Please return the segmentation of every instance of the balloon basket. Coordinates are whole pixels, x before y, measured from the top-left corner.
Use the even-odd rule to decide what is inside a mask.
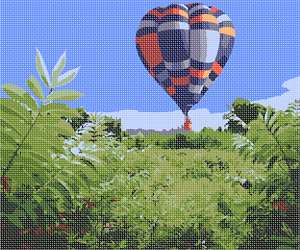
[[[185,117],[184,126],[183,124],[184,131],[192,131],[192,124],[191,119],[187,116]]]

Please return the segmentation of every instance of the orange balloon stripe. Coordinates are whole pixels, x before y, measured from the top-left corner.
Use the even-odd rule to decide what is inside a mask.
[[[202,22],[206,22],[216,24],[218,24],[218,22],[217,18],[212,15],[208,14],[205,14],[201,15],[194,17],[190,19],[190,24],[192,24]]]
[[[214,13],[216,13],[220,10],[219,9],[213,6],[209,9]]]
[[[190,17],[188,16],[188,12],[181,9],[175,8],[171,8],[173,9],[168,9],[167,12],[166,10],[164,14],[166,15],[170,15],[174,14],[176,15],[180,15],[186,18]]]
[[[149,11],[149,14],[152,14],[160,18],[168,15],[180,15],[186,18],[188,18],[188,12],[181,9],[176,8],[173,8],[169,9],[162,13],[156,10],[153,10]]]
[[[198,78],[203,79],[208,77],[210,72],[212,71],[210,70],[199,70],[194,68],[190,68],[189,70],[190,76]]]
[[[190,81],[190,77],[189,76],[186,76],[182,77],[171,77],[171,80],[174,85],[179,86],[184,86],[188,85]]]
[[[217,75],[220,75],[222,71],[222,69],[221,65],[216,62],[214,62],[212,66],[212,68]]]
[[[229,36],[235,37],[236,33],[235,29],[232,27],[223,27],[219,29],[219,33],[228,35]]]
[[[163,13],[160,12],[156,10],[150,10],[148,13],[156,16],[159,17],[163,16]]]
[[[151,33],[146,35],[139,37],[136,38],[136,42],[142,53],[144,58],[150,69],[151,70],[156,66],[162,63],[163,59],[159,45],[158,39],[158,35],[155,33]]]
[[[171,96],[173,96],[176,92],[176,88],[174,86],[171,86],[167,87],[167,93]]]

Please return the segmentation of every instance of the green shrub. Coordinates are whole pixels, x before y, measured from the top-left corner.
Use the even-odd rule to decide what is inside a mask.
[[[75,131],[81,127],[81,126],[89,121],[89,114],[83,109],[85,108],[78,108],[76,109],[78,113],[76,116],[72,117],[68,117],[68,122],[70,123],[74,130]]]
[[[62,55],[53,70],[51,79],[39,50],[37,51],[36,64],[37,70],[48,91],[48,95],[44,95],[42,88],[38,80],[33,75],[28,79],[27,83],[32,92],[38,98],[38,102],[23,89],[13,84],[4,84],[3,89],[10,98],[4,98],[0,100],[1,124],[0,139],[1,183],[2,187],[1,194],[1,221],[6,227],[1,236],[7,240],[7,244],[14,242],[16,248],[20,248],[21,243],[25,244],[31,238],[35,243],[35,247],[40,248],[46,238],[52,237],[53,244],[56,238],[61,242],[61,246],[68,241],[61,238],[64,232],[69,232],[71,224],[60,218],[60,213],[71,215],[85,206],[84,197],[89,198],[90,182],[95,174],[95,170],[91,164],[87,164],[88,155],[73,155],[71,151],[67,146],[66,141],[76,136],[74,130],[68,121],[69,117],[76,118],[79,112],[70,108],[66,105],[54,102],[65,100],[73,100],[81,96],[79,92],[68,90],[59,90],[58,88],[73,80],[77,76],[78,69],[71,70],[61,75],[66,59],[65,53]]]
[[[297,248],[300,242],[299,235],[299,216],[298,212],[300,195],[299,190],[300,150],[300,118],[291,111],[285,112],[276,112],[268,108],[264,116],[260,115],[257,120],[252,121],[248,126],[248,130],[245,137],[239,136],[236,139],[236,145],[247,158],[252,157],[253,161],[263,163],[268,171],[266,179],[254,187],[257,193],[265,193],[267,198],[266,203],[272,205],[272,210],[269,211],[256,209],[253,216],[249,221],[257,231],[248,242],[248,247],[268,246],[272,245],[279,248]]]
[[[266,111],[266,109],[263,105],[256,103],[251,103],[249,100],[238,98],[230,105],[230,112],[224,115],[224,119],[228,120],[227,121],[226,126],[226,130],[227,130],[233,133],[244,134],[247,130],[247,125],[252,121],[257,119],[260,114],[264,115]]]
[[[199,248],[203,247],[233,249],[247,241],[249,235],[252,231],[250,224],[244,222],[249,214],[251,206],[259,206],[264,198],[263,194],[252,194],[242,187],[239,181],[235,181],[236,176],[245,177],[254,183],[264,176],[260,165],[253,165],[250,161],[245,161],[234,152],[228,155],[225,151],[217,150],[209,152],[198,150],[178,150],[175,155],[173,150],[152,148],[144,151],[135,151],[128,153],[120,166],[120,170],[111,180],[100,186],[98,196],[98,204],[95,213],[98,217],[94,221],[91,242],[84,238],[76,241],[84,242],[91,248],[94,243],[98,241],[98,247],[106,249],[122,245],[132,249],[141,248],[162,248],[166,249],[175,248]]]
[[[78,72],[78,68],[61,75],[66,59],[65,53],[61,56],[50,77],[39,50],[37,53],[37,69],[45,87],[32,75],[27,82],[29,87],[38,100],[34,99],[29,93],[13,84],[6,84],[2,87],[9,97],[0,99],[0,110],[1,128],[0,134],[1,198],[1,244],[15,249],[26,248],[44,249],[49,247],[49,241],[55,249],[252,249],[296,249],[299,244],[299,206],[300,124],[297,101],[285,112],[279,112],[259,106],[251,105],[247,102],[238,102],[235,110],[239,116],[244,118],[247,129],[241,131],[243,135],[236,135],[220,129],[216,131],[206,128],[199,132],[183,133],[169,135],[155,134],[130,136],[121,129],[121,120],[86,113],[83,109],[74,109],[55,101],[73,100],[81,96],[79,92],[57,89],[74,79]],[[255,111],[249,118],[245,117],[245,107]],[[44,96],[43,87],[48,89],[48,94]],[[233,141],[241,156],[233,147]]]
[[[182,148],[199,149],[218,149],[216,148],[228,149],[232,148],[233,139],[233,135],[229,132],[215,131],[216,130],[206,128],[199,132],[180,133],[176,134],[168,135],[164,135],[156,133],[145,136],[145,144],[150,145],[157,146],[163,148],[178,149]]]
[[[103,126],[105,131],[108,133],[112,134],[115,138],[116,137],[120,142],[122,138],[121,121],[120,119],[114,119],[110,117],[104,115],[102,125]]]

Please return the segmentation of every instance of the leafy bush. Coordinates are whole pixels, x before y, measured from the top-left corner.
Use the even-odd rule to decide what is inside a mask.
[[[265,176],[260,165],[255,165],[240,158],[236,153],[228,154],[224,151],[215,151],[208,153],[204,151],[188,150],[180,150],[175,155],[173,151],[154,148],[143,151],[130,151],[125,157],[112,179],[102,184],[97,188],[98,192],[95,198],[96,206],[93,222],[93,230],[81,237],[73,238],[74,242],[81,242],[91,248],[128,248],[132,249],[141,248],[190,248],[211,247],[232,249],[244,242],[251,231],[250,225],[244,223],[250,207],[259,205],[264,196],[259,194],[254,196],[241,185],[239,178],[248,178],[253,184]]]
[[[150,137],[146,137],[142,134],[144,133],[139,132],[138,134],[124,137],[122,143],[124,145],[129,149],[131,150],[135,149],[142,150],[147,147],[150,146],[151,146],[152,143],[147,139]]]
[[[294,102],[290,103],[286,111],[296,116],[300,116],[300,99],[296,99]]]
[[[232,134],[228,132],[216,131],[212,129],[206,128],[199,132],[182,133],[170,135],[152,134],[145,137],[145,144],[150,145],[158,146],[162,148],[178,149],[182,148],[199,149],[215,149],[219,148],[226,149],[232,148]]]
[[[39,103],[28,93],[23,89],[13,84],[2,85],[4,90],[10,98],[0,100],[1,112],[1,129],[0,133],[1,139],[1,182],[2,186],[1,199],[1,220],[11,228],[11,224],[22,235],[26,235],[29,229],[38,228],[39,233],[46,232],[47,227],[58,222],[58,214],[62,211],[67,211],[80,206],[79,193],[84,194],[87,186],[85,182],[87,177],[85,171],[88,166],[79,162],[69,161],[65,155],[64,140],[75,135],[74,131],[69,123],[63,118],[70,117],[76,117],[77,112],[66,105],[54,101],[67,100],[73,100],[82,96],[79,92],[68,90],[58,90],[59,87],[65,85],[76,77],[78,68],[60,75],[65,65],[66,57],[65,52],[59,59],[53,70],[51,79],[40,52],[37,50],[36,64],[37,70],[49,93],[45,96],[39,82],[33,75],[27,80],[27,84],[35,96],[39,99]],[[6,229],[4,233],[10,231]]]
[[[74,130],[75,131],[81,127],[83,125],[88,122],[89,122],[89,114],[83,109],[85,108],[78,108],[76,109],[78,113],[79,114],[75,114],[77,115],[73,117],[68,117],[68,121],[71,125]]]
[[[103,119],[103,126],[105,127],[105,131],[110,134],[117,138],[117,140],[121,141],[122,137],[121,122],[121,120],[119,119],[114,119],[110,117],[106,116],[104,116]]]
[[[260,114],[264,115],[266,111],[266,109],[263,105],[255,103],[251,103],[250,101],[245,99],[238,98],[231,104],[230,108],[230,112],[224,115],[224,119],[226,119],[227,120],[226,127],[227,130],[233,133],[240,133],[244,134],[247,130],[247,125],[252,121],[257,119]]]
[[[299,216],[298,212],[299,206],[299,181],[300,159],[300,121],[299,117],[290,111],[286,112],[278,112],[268,109],[264,116],[260,115],[257,120],[251,122],[248,127],[246,137],[238,136],[236,140],[236,145],[246,157],[252,157],[254,161],[264,163],[269,171],[266,179],[255,187],[259,193],[265,192],[268,202],[272,204],[273,210],[267,213],[262,210],[256,210],[254,218],[250,219],[254,227],[259,227],[259,233],[253,235],[251,242],[257,246],[255,247],[270,245],[281,247],[295,248],[300,244],[299,233]]]
[[[39,51],[37,51],[36,66],[44,86],[32,75],[27,83],[37,100],[24,90],[13,84],[6,84],[2,87],[9,97],[0,100],[0,110],[1,128],[0,132],[1,198],[1,247],[20,249],[30,248],[41,249],[49,248],[49,241],[52,247],[58,249],[192,249],[296,249],[299,244],[299,222],[298,211],[299,207],[300,125],[297,102],[291,104],[286,112],[280,112],[243,102],[234,109],[246,125],[238,136],[227,131],[207,129],[197,132],[168,135],[155,134],[130,136],[121,130],[121,121],[85,112],[84,109],[72,109],[59,101],[77,99],[81,94],[75,91],[57,89],[75,79],[79,68],[61,74],[66,62],[65,53],[60,57],[50,76]],[[245,117],[244,107],[260,111]],[[235,146],[244,157],[234,150],[233,141]],[[46,87],[48,94],[43,94]]]

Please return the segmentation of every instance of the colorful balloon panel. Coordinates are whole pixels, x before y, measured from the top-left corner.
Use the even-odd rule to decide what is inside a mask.
[[[150,73],[172,98],[177,104],[184,114],[187,115],[192,106],[199,102],[211,85],[214,80],[220,75],[231,53],[234,44],[235,30],[229,17],[223,12],[215,7],[211,7],[198,3],[191,4],[172,4],[165,8],[158,7],[149,11],[142,19],[136,35],[136,44],[139,56],[145,66]]]

